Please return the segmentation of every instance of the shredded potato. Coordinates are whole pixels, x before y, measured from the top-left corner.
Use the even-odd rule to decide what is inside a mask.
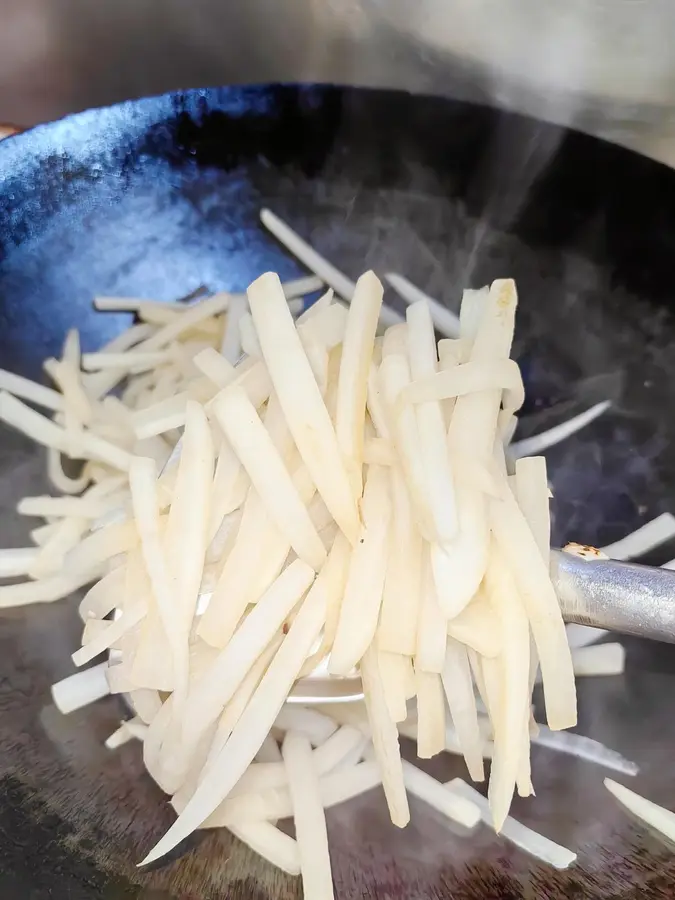
[[[352,543],[356,543],[358,532],[358,513],[352,492],[333,426],[284,299],[277,276],[266,275],[250,286],[248,294],[251,311],[266,364],[298,449],[320,493],[339,526]]]
[[[675,841],[675,813],[670,811],[643,797],[616,782],[608,778],[604,782],[606,787],[623,806],[648,825],[655,829],[671,841]]]
[[[325,816],[320,794],[318,777],[309,740],[298,732],[288,731],[285,736],[282,748],[283,758],[287,773],[299,852],[304,895],[319,900],[331,900],[334,896],[330,864]]]
[[[337,440],[344,458],[348,461],[350,479],[354,488],[355,499],[359,499],[362,492],[363,447],[368,375],[372,360],[376,332],[382,301],[382,287],[373,273],[369,272],[362,276],[356,285],[350,308],[342,351],[337,389],[337,403],[335,416]]]
[[[322,567],[326,557],[325,549],[303,502],[281,457],[278,453],[264,425],[246,394],[241,388],[231,387],[223,391],[214,406],[214,413],[217,420],[246,470],[268,513],[279,529],[287,535],[290,545],[300,557],[317,571]]]
[[[34,546],[0,551],[0,577],[34,579],[0,586],[0,608],[55,600],[88,585],[79,609],[84,635],[72,661],[81,666],[110,651],[109,660],[54,685],[54,701],[66,713],[113,693],[126,693],[137,714],[109,736],[106,747],[140,739],[147,771],[169,796],[178,818],[142,862],[156,861],[198,828],[224,827],[285,872],[302,875],[306,898],[333,897],[324,810],[374,788],[383,790],[395,826],[409,822],[408,793],[469,829],[488,816],[485,799],[461,783],[444,785],[400,757],[399,734],[415,738],[420,759],[448,751],[463,755],[472,779],[484,780],[484,757],[493,757],[488,792],[491,824],[520,846],[562,868],[573,856],[508,818],[513,793],[531,794],[530,743],[556,740],[547,729],[537,739],[530,716],[533,685],[540,660],[549,726],[555,729],[572,726],[576,715],[574,675],[620,670],[624,655],[618,644],[571,653],[546,563],[551,532],[545,460],[520,458],[507,476],[505,452],[524,396],[519,366],[510,357],[516,305],[515,286],[508,280],[463,295],[459,319],[398,275],[387,278],[408,304],[406,320],[383,304],[383,287],[372,271],[353,283],[267,210],[262,222],[316,274],[285,284],[268,272],[241,294],[220,293],[182,305],[123,298],[98,298],[98,309],[133,311],[143,320],[96,352],[80,354],[78,334],[68,335],[61,359],[47,362],[55,390],[0,370],[0,419],[48,448],[48,474],[60,496],[27,497],[18,512],[45,520],[31,531]],[[313,673],[361,679],[364,701],[311,709],[296,704],[295,683]],[[628,552],[670,528],[662,521],[615,550]],[[65,475],[62,456],[83,461],[81,474]],[[299,299],[325,285],[332,287],[311,307]],[[278,819],[295,819],[294,839],[275,827]],[[435,342],[434,326],[453,339]]]

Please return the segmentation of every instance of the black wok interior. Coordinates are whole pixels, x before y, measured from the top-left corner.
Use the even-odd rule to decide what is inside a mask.
[[[129,316],[93,312],[94,294],[176,299],[198,287],[239,290],[267,269],[292,278],[303,270],[259,225],[259,208],[270,207],[352,278],[368,268],[399,272],[455,310],[463,288],[514,276],[521,296],[515,349],[526,379],[527,401],[517,437],[531,435],[605,398],[612,408],[586,430],[548,453],[554,500],[554,541],[576,540],[602,546],[663,512],[675,511],[675,312],[672,269],[675,256],[675,174],[663,166],[592,138],[494,110],[400,93],[308,86],[262,86],[194,91],[87,112],[0,143],[0,366],[39,378],[43,358],[58,353],[67,328],[79,327],[84,349],[93,349],[129,324]],[[62,722],[50,704],[47,686],[70,671],[69,655],[77,646],[77,623],[70,603],[0,614],[0,898],[291,897],[300,889],[216,835],[175,865],[148,876],[137,873],[133,864],[171,819],[158,790],[144,779],[137,749],[129,746],[115,756],[99,747],[121,712],[113,699]],[[430,862],[423,857],[433,827],[422,820],[409,843],[386,830],[380,806],[355,810],[370,837],[359,842],[347,812],[330,821],[338,897],[472,896],[629,897],[638,886],[645,898],[675,892],[675,866],[658,842],[638,831],[606,800],[599,770],[549,756],[535,760],[536,813],[517,801],[518,816],[574,847],[593,847],[574,872],[553,874],[488,838],[470,853],[451,835]],[[643,764],[645,792],[659,784],[660,802],[675,801],[675,775],[663,769],[673,737],[673,656],[669,649],[630,641],[628,673],[582,685],[580,729]],[[29,525],[13,513],[20,495],[44,491],[42,454],[3,428],[0,432],[0,537],[5,545],[23,545]],[[648,558],[655,565],[675,556],[674,543]],[[570,782],[585,796],[570,797]]]

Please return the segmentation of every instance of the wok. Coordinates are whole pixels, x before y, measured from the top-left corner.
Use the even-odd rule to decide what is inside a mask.
[[[608,543],[675,505],[675,321],[672,296],[672,262],[675,243],[675,172],[589,137],[485,108],[400,93],[328,87],[264,86],[193,91],[86,112],[9,139],[0,145],[0,365],[28,375],[39,375],[41,359],[57,352],[68,327],[81,328],[84,349],[93,349],[129,323],[125,316],[92,312],[93,293],[175,299],[198,287],[240,290],[266,269],[291,278],[301,271],[258,223],[260,206],[271,207],[352,278],[367,268],[396,270],[455,309],[464,285],[478,286],[496,277],[515,276],[521,299],[516,348],[529,394],[520,432],[523,437],[609,396],[613,408],[587,429],[548,453],[554,495],[554,542]],[[50,703],[49,684],[73,671],[69,656],[78,644],[78,622],[72,601],[3,612],[0,617],[0,896],[5,900],[37,898],[287,898],[300,896],[299,882],[278,874],[225,832],[201,835],[179,858],[147,873],[135,866],[172,819],[165,797],[144,773],[138,744],[111,753],[102,746],[122,713],[115,697],[63,718]],[[603,787],[601,767],[538,747],[532,752],[536,799],[514,801],[514,816],[580,853],[577,865],[562,873],[537,864],[483,828],[470,838],[453,832],[428,809],[413,803],[411,827],[401,832],[389,824],[384,801],[376,791],[328,813],[337,898],[578,898],[667,897],[675,893],[675,859],[670,850],[621,811]],[[671,648],[630,640],[625,675],[580,682],[580,730],[640,764],[640,773],[630,785],[660,803],[674,808],[675,656]],[[13,511],[19,496],[46,491],[43,455],[22,437],[3,429],[0,438],[0,542],[21,547],[30,525]],[[446,779],[463,772],[461,763],[446,756],[431,763],[430,771]],[[675,556],[673,545],[651,555],[654,564]]]

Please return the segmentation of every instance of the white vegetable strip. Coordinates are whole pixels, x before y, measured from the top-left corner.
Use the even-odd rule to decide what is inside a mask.
[[[39,444],[67,453],[70,449],[65,430],[17,399],[12,395],[4,391],[0,391],[0,420],[22,432]]]
[[[208,546],[206,557],[206,563],[211,565],[223,563],[229,556],[232,550],[241,521],[243,510],[240,508],[224,516],[215,532]],[[217,579],[209,589],[209,593],[216,589]],[[206,591],[205,583],[202,583],[202,590]]]
[[[131,454],[110,442],[88,431],[83,431],[78,436],[75,446],[71,448],[70,455],[83,457],[102,462],[123,472],[127,472],[131,461]]]
[[[228,309],[230,301],[230,294],[224,293],[219,293],[186,308],[177,319],[162,327],[138,346],[138,351],[145,352],[160,350],[178,338],[184,333],[199,323],[215,315],[219,315]]]
[[[217,387],[221,389],[226,387],[234,381],[237,376],[237,369],[216,350],[213,348],[205,348],[194,357],[193,361],[199,370],[214,383]]]
[[[362,503],[363,526],[360,537],[353,550],[329,665],[330,674],[348,675],[359,661],[375,636],[382,598],[389,547],[389,533],[391,518],[391,508],[388,490],[389,477],[385,468],[369,467]]]
[[[173,591],[176,604],[176,615],[183,633],[187,637],[195,612],[209,537],[207,533],[210,508],[210,495],[214,469],[214,450],[211,430],[202,407],[190,400],[186,408],[186,425],[182,440],[182,449],[173,496],[164,536],[166,563],[173,581]]]
[[[110,622],[106,619],[87,619],[82,630],[82,646],[99,637],[99,635],[105,634],[110,627]]]
[[[499,659],[501,680],[501,703],[493,703],[490,696],[490,711],[494,734],[494,753],[488,794],[496,832],[500,830],[510,807],[523,754],[523,736],[527,735],[530,711],[530,634],[527,616],[507,560],[497,547],[493,547],[485,578],[485,585],[488,598],[500,622],[503,639],[502,651]],[[529,743],[525,747],[529,753]]]
[[[219,446],[211,495],[211,506],[209,520],[208,534],[210,543],[214,539],[225,518],[244,503],[249,484],[249,480],[240,462],[229,443],[223,438]]]
[[[277,216],[268,209],[262,209],[260,215],[262,224],[305,266],[340,295],[350,301],[355,289],[355,284],[325,259]],[[390,325],[402,321],[402,317],[394,310],[384,305],[381,311],[381,321],[383,325]]]
[[[250,764],[277,716],[289,692],[294,679],[319,632],[325,617],[325,597],[320,582],[316,582],[306,598],[287,635],[221,753],[213,762],[182,814],[142,863],[146,864],[164,855],[205,820],[230,792]]]
[[[72,571],[89,571],[93,568],[119,554],[124,553],[134,548],[138,542],[138,533],[134,523],[129,521],[109,525],[90,534],[68,553],[66,559],[66,569]]]
[[[396,462],[395,456],[392,444],[384,438],[367,438],[364,442],[363,461],[365,465],[376,465],[393,466]]]
[[[403,775],[406,787],[411,793],[449,818],[470,829],[474,828],[479,822],[481,817],[479,809],[473,801],[465,798],[460,794],[430,776],[407,761],[403,761]]]
[[[272,555],[281,566],[291,548],[289,543],[270,520],[258,494],[251,488],[246,499],[239,528],[231,550],[228,555],[208,606],[197,627],[198,635],[214,647],[223,648],[229,641],[248,605],[257,599],[253,585],[255,569],[261,565],[264,557],[261,548],[265,546],[265,557]]]
[[[390,530],[388,558],[380,619],[378,627],[377,642],[380,650],[412,656],[416,650],[420,604],[422,593],[422,574],[423,552],[422,539],[413,521],[410,499],[399,466],[394,466],[388,471],[391,482],[390,490],[392,499],[392,525]]]
[[[437,372],[417,375],[413,372],[413,381],[403,392],[401,401],[418,404],[463,396],[486,390],[499,390],[504,392],[502,403],[508,415],[521,408],[524,401],[524,388],[520,369],[516,361],[511,359],[500,359],[491,363],[483,362],[469,362]]]
[[[488,522],[485,496],[465,481],[461,468],[462,457],[473,457],[488,468],[492,456],[502,391],[490,390],[459,397],[456,402],[448,434],[451,453],[456,454],[455,471],[456,498],[459,526],[458,538],[449,546],[432,551],[432,563],[440,605],[448,619],[458,614],[474,596],[485,572],[488,556]],[[470,353],[470,362],[489,363],[509,357],[512,342],[517,298],[514,283],[508,280],[493,282],[486,301],[482,304],[480,321]]]
[[[160,523],[156,465],[153,460],[136,456],[132,463],[129,475],[132,506],[140,541],[140,550],[152,591],[152,596],[172,654],[171,671],[174,687],[184,692],[187,686],[188,670],[187,641],[183,642],[177,611],[176,585],[172,584],[164,552]]]
[[[264,789],[258,793],[239,794],[224,801],[219,807],[205,822],[203,827],[229,827],[231,822],[256,821],[261,818],[272,819],[288,818],[294,815],[290,795],[285,787]],[[381,778],[375,761],[366,761],[345,769],[339,768],[319,778],[319,791],[322,807],[328,809],[366,792],[381,784]],[[316,757],[314,763],[316,769]]]
[[[339,448],[348,466],[348,472],[356,499],[360,498],[362,491],[363,446],[368,376],[372,362],[374,343],[382,303],[383,287],[373,272],[367,272],[359,278],[355,288],[347,319],[342,351],[337,389],[337,402],[335,420],[335,430]]]
[[[322,776],[340,767],[345,759],[357,749],[362,752],[367,739],[361,729],[348,723],[344,725],[314,751],[313,762],[318,773]],[[252,764],[233,789],[230,796],[239,796],[247,793],[283,787],[288,782],[284,765],[272,764]]]
[[[644,822],[665,836],[671,841],[675,841],[675,814],[606,777],[604,783],[607,788],[622,805]]]
[[[209,606],[198,627],[198,634],[215,647],[223,647],[235,629],[248,604],[256,602],[260,596],[278,576],[290,551],[290,543],[269,518],[257,493],[252,489],[249,493],[244,509],[240,527],[232,551],[227,558]],[[309,501],[315,490],[306,469],[302,466],[294,475],[293,483],[303,502]],[[321,524],[314,522],[316,529]]]
[[[89,425],[93,417],[93,410],[91,401],[82,384],[79,366],[75,363],[65,360],[46,359],[42,366],[63,394],[65,407],[64,412],[64,420],[67,427],[72,422]]]
[[[518,459],[515,466],[515,484],[517,501],[536,541],[543,560],[548,561],[550,554],[550,523],[549,496],[546,461],[544,457],[539,456],[522,459]]]
[[[110,693],[106,677],[107,663],[103,663],[67,677],[52,685],[51,692],[54,703],[62,714],[68,714],[92,703],[106,696]]]
[[[36,527],[29,532],[31,540],[39,547],[43,546],[55,532],[58,528],[58,522],[54,522],[52,523]]]
[[[261,355],[261,351],[257,336],[251,315],[248,311],[248,306],[244,297],[245,311],[239,320],[239,333],[241,344],[241,352],[249,357],[259,358]]]
[[[77,546],[87,529],[88,521],[83,518],[69,517],[60,520],[54,532],[41,548],[37,559],[31,566],[28,574],[32,578],[37,579],[58,574],[62,571],[66,555]]]
[[[338,725],[333,719],[311,708],[294,705],[286,705],[280,712],[275,721],[275,727],[285,731],[297,731],[306,736],[315,747],[322,744],[336,732]]]
[[[126,577],[126,566],[122,566],[107,573],[88,590],[79,605],[79,616],[84,621],[91,616],[101,619],[108,615],[118,604],[120,594],[124,589]]]
[[[211,765],[218,757],[231,735],[233,730],[238,723],[261,682],[263,677],[282,644],[283,636],[278,634],[255,662],[231,700],[226,707],[218,723],[214,739],[209,751],[206,764],[201,777],[205,774]]]
[[[442,674],[442,682],[459,745],[471,777],[475,781],[483,781],[485,776],[483,762],[483,740],[480,733],[473,681],[466,648],[452,639],[449,638],[444,668]]]
[[[93,401],[98,400],[118,385],[125,377],[125,371],[114,371],[110,372],[101,372],[82,375],[82,382],[85,389]],[[155,332],[155,327],[146,323],[134,325],[122,332],[102,347],[100,351],[111,352],[120,352],[128,349],[144,340]]]
[[[428,759],[443,751],[445,744],[445,701],[442,681],[440,675],[415,670],[415,682],[417,701],[417,751],[419,758]]]
[[[37,443],[71,456],[87,457],[101,460],[123,470],[128,468],[130,457],[128,453],[89,432],[79,431],[74,439],[61,427],[35,411],[7,392],[0,391],[0,420],[24,433]]]
[[[293,815],[299,852],[304,896],[316,900],[330,900],[334,897],[325,816],[319,792],[319,779],[315,769],[310,741],[299,732],[288,731],[281,748],[288,777],[289,790],[293,806]]]
[[[392,326],[386,330],[381,340],[381,357],[383,359],[389,356],[396,355],[407,357],[408,347],[408,338],[407,340],[408,327],[406,321]]]
[[[133,682],[130,677],[125,666],[120,663],[108,665],[106,673],[110,694],[130,693],[139,688],[138,685]],[[151,775],[153,774],[150,768],[146,766]]]
[[[78,667],[85,664],[114,645],[125,633],[139,623],[146,613],[145,604],[139,603],[125,611],[121,617],[109,624],[104,633],[99,634],[72,655],[73,662]]]
[[[527,853],[557,869],[566,869],[576,860],[576,854],[528,828],[509,816],[504,822],[501,830],[500,835]],[[456,778],[447,783],[457,794],[474,803],[480,811],[481,817],[486,824],[491,825],[491,816],[488,801],[475,789],[460,779]]]
[[[17,510],[21,515],[40,517],[63,517],[74,516],[80,518],[95,518],[103,515],[114,506],[118,498],[97,499],[91,499],[87,497],[64,497],[37,496],[23,498],[17,506]]]
[[[115,311],[143,313],[148,309],[159,310],[170,313],[172,318],[180,315],[186,310],[207,298],[200,296],[205,293],[205,289],[198,289],[197,295],[193,292],[189,299],[195,298],[197,302],[193,302],[188,306],[184,305],[186,298],[178,301],[161,301],[143,298],[96,296],[93,302],[94,307],[100,311]],[[315,276],[305,276],[282,283],[284,292],[287,299],[303,296],[321,289],[323,283],[321,279]]]
[[[407,717],[407,691],[409,675],[407,669],[412,666],[411,658],[399,654],[391,653],[384,651],[378,651],[378,664],[382,679],[386,702],[390,717],[396,723],[404,721]]]
[[[117,630],[117,637],[113,636],[113,639],[109,642],[104,643],[103,649],[98,652],[103,652],[113,646],[117,649],[117,645],[121,640],[129,629],[124,624],[120,633],[118,625],[120,618],[118,617],[113,621],[90,618],[85,621],[84,627],[81,638],[81,645],[83,649],[93,642],[106,641],[106,636],[112,631]],[[95,653],[90,659],[99,654]],[[76,658],[75,665],[78,665]]]
[[[546,461],[544,457],[540,456],[516,460],[515,475],[507,479],[514,491],[518,504],[533,535],[545,564],[550,567],[550,542],[551,538],[550,501]],[[518,782],[518,791],[521,796],[529,796],[533,791],[530,774],[531,770],[529,740],[528,733],[523,734],[524,746]],[[539,672],[539,659],[535,640],[530,630],[529,692],[530,698]],[[530,712],[530,722],[527,727],[528,732],[534,720]],[[502,455],[500,451],[498,466],[501,468]]]
[[[95,564],[85,571],[70,572],[52,576],[31,582],[0,586],[0,609],[23,606],[36,603],[51,602],[61,599],[80,589],[85,585],[101,577],[101,567]]]
[[[221,393],[214,404],[214,413],[227,438],[248,474],[266,509],[280,531],[286,535],[290,544],[301,559],[318,571],[325,561],[326,555],[324,546],[294,485],[291,477],[269,434],[242,388],[230,387]]]
[[[504,556],[508,558],[528,617],[541,663],[547,714],[550,727],[556,730],[572,727],[576,724],[576,695],[571,657],[560,609],[547,567],[541,556],[539,548],[513,495],[509,491],[502,501],[490,501],[490,520],[495,538]]]
[[[153,592],[140,552],[136,551],[129,556],[127,567],[127,582],[125,586],[125,594],[130,597],[139,596],[146,598],[148,610],[137,631],[131,633],[137,636],[126,653],[127,669],[130,679],[136,686],[168,692],[178,689],[177,699],[170,698],[173,709],[181,702],[181,689],[183,696],[188,652],[186,646],[176,638],[179,623],[176,619],[171,623],[173,642],[164,626],[157,604],[152,602]]]
[[[356,285],[329,263],[277,216],[268,209],[262,209],[260,215],[261,222],[295,257],[344,298],[351,299]]]
[[[377,436],[391,442],[391,432],[387,418],[387,412],[383,396],[378,370],[375,365],[371,365],[368,376],[367,387],[367,410],[376,432]]]
[[[316,275],[310,275],[308,276],[303,276],[282,283],[282,287],[287,300],[291,300],[295,298],[302,297],[315,292],[321,290],[324,285],[323,279]]]
[[[500,412],[500,421],[498,427],[498,431],[505,448],[510,448],[518,425],[518,417],[512,414],[507,415],[502,417]]]
[[[81,474],[77,477],[73,477],[66,475],[63,469],[61,453],[55,447],[47,446],[47,470],[48,478],[56,489],[61,491],[66,494],[80,494],[87,486],[91,480],[91,476],[88,466],[83,467]]]
[[[242,346],[240,328],[240,321],[247,311],[247,304],[245,295],[233,295],[231,298],[225,323],[225,328],[222,342],[220,347],[220,351],[223,357],[234,366],[241,355]]]
[[[440,402],[436,398],[418,404],[415,410],[423,465],[426,473],[427,504],[434,524],[436,542],[443,544],[449,542],[454,538],[458,527],[453,475],[447,443],[445,422]],[[407,332],[408,352],[411,375],[414,380],[422,379],[436,374],[438,367],[433,326],[429,306],[423,301],[409,306],[407,312]]]
[[[181,308],[177,301],[161,301],[144,298],[140,298],[109,296],[95,296],[93,300],[93,306],[97,311],[128,312],[141,313],[147,308],[159,309],[166,312],[171,313],[172,317],[180,314]]]
[[[566,629],[568,643],[572,651],[592,644],[609,633],[606,629],[599,628],[574,624],[567,624]]]
[[[159,692],[149,689],[142,688],[131,692],[130,697],[131,702],[137,714],[136,719],[129,720],[127,724],[130,729],[135,730],[142,724],[146,726],[150,724],[158,714],[162,706],[162,701]],[[148,727],[141,727],[140,731],[143,741],[148,731]]]
[[[418,625],[415,659],[415,667],[421,671],[439,674],[443,671],[446,653],[447,631],[447,626],[445,618],[439,604],[438,596],[428,555],[425,553],[423,564],[421,592],[420,614]]]
[[[571,652],[575,677],[592,676],[606,676],[623,674],[625,666],[625,651],[621,643],[607,643],[599,645],[577,648]]]
[[[460,326],[459,318],[449,309],[415,286],[407,279],[397,273],[385,273],[385,279],[401,298],[408,304],[423,302],[429,307],[434,325],[438,331],[448,337],[455,338],[459,336]]]
[[[450,339],[445,338],[439,341],[437,347],[438,357],[441,370],[447,370],[461,364],[464,359],[469,355],[471,347],[471,343],[464,338]]]
[[[204,740],[196,746],[191,760],[184,752],[176,754],[176,749],[183,750],[182,746],[172,739],[181,737],[179,733],[167,731],[171,739],[167,741],[165,737],[160,735],[159,741],[163,740],[159,769],[167,794],[176,791],[172,801],[176,809],[181,812],[200,783],[229,740],[233,731],[258,687],[265,672],[281,645],[282,637],[277,635],[255,662],[223,711],[215,729],[207,730]]]
[[[495,467],[490,468],[471,458],[454,454],[453,461],[472,488],[477,490],[491,498],[499,499],[508,488],[508,483],[500,477]]]
[[[532,743],[568,755],[599,765],[605,768],[631,776],[635,776],[640,768],[633,762],[624,758],[621,754],[590,738],[572,732],[552,732],[546,726],[538,724],[539,733],[531,737]]]
[[[269,822],[257,822],[255,823],[229,824],[228,828],[237,838],[278,868],[290,875],[296,876],[300,874],[300,858],[297,842]]]
[[[645,524],[622,539],[599,549],[610,558],[621,560],[626,560],[641,556],[675,537],[675,516],[669,513],[663,513]]]
[[[568,438],[600,417],[611,405],[611,401],[607,400],[598,403],[571,419],[535,436],[510,443],[509,453],[515,458],[541,454],[545,450]]]
[[[165,351],[145,352],[131,350],[126,352],[112,353],[102,351],[83,354],[81,363],[84,370],[92,372],[107,369],[115,369],[123,371],[129,371],[140,372],[155,368],[167,362],[170,358]]]
[[[40,551],[34,547],[6,549],[0,550],[0,578],[9,578],[26,575],[38,558]]]
[[[426,473],[420,445],[420,437],[415,412],[412,406],[399,404],[401,393],[410,382],[410,370],[406,357],[400,352],[385,355],[379,370],[379,376],[388,422],[392,423],[392,440],[405,477],[406,484],[419,530],[425,538],[430,539],[434,536],[433,524],[428,502]]]
[[[110,750],[118,749],[120,747],[134,739],[134,735],[126,728],[126,724],[124,721],[104,742],[105,747]]]
[[[398,731],[388,712],[384,690],[378,664],[378,656],[375,648],[372,644],[361,661],[361,672],[368,718],[371,724],[375,756],[381,773],[383,786],[393,824],[400,828],[405,827],[410,818],[402,761],[400,754]]]
[[[312,568],[299,560],[294,560],[278,578],[245,619],[226,647],[191,689],[182,725],[182,732],[185,742],[196,743],[209,725],[213,723],[242,681],[250,668],[315,579]]]
[[[63,396],[57,391],[4,369],[0,369],[0,390],[21,398],[49,410],[60,412],[65,409]]]
[[[325,658],[332,648],[338,624],[340,613],[349,566],[351,550],[349,543],[343,533],[338,531],[328,554],[327,560],[318,577],[324,586],[327,606],[325,622],[321,639],[318,647],[305,662],[300,673],[300,677],[310,674]]]
[[[451,620],[465,608],[477,591],[487,565],[488,547],[488,526],[485,494],[470,480],[468,473],[464,471],[463,457],[455,456],[456,500],[459,523],[459,534],[452,546],[431,545],[431,563],[440,606],[447,619]]]
[[[495,657],[500,653],[502,645],[502,636],[498,625],[482,589],[464,609],[454,618],[448,621],[447,626],[448,635],[463,644],[485,657]]]
[[[255,281],[248,290],[249,304],[269,373],[297,447],[317,488],[333,517],[353,545],[358,536],[358,513],[333,426],[308,362],[284,299],[279,280],[275,275],[268,274]]]
[[[297,318],[296,323],[299,328],[306,323],[310,321],[323,311],[335,304],[334,297],[334,292],[332,288],[328,288],[322,295]]]

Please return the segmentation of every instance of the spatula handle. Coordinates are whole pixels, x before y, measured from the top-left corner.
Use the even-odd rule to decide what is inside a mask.
[[[611,631],[675,643],[675,571],[604,559],[588,560],[560,550],[553,550],[551,557],[551,572],[565,622],[604,628]]]

